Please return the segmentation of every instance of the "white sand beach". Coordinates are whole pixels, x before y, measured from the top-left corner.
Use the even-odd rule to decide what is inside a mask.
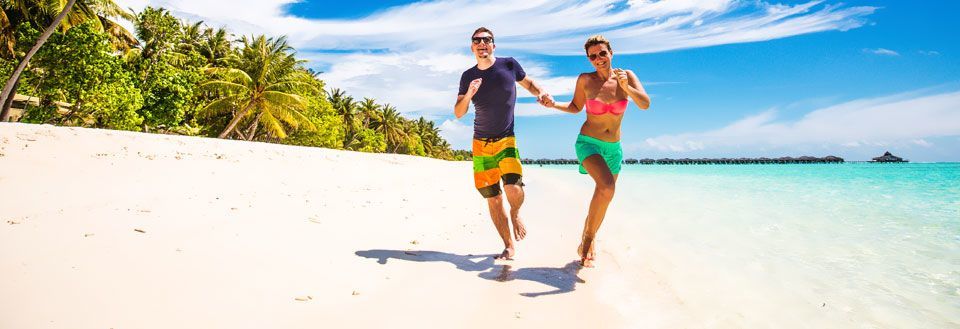
[[[225,140],[53,126],[2,123],[0,133],[0,328],[376,328],[447,327],[470,328],[511,327],[606,328],[667,326],[683,306],[653,271],[624,271],[632,252],[604,242],[620,234],[615,213],[603,229],[597,268],[580,270],[575,252],[588,198],[581,186],[570,184],[550,170],[526,167],[527,200],[522,212],[529,230],[528,238],[520,243],[516,260],[493,262],[491,256],[502,248],[480,197],[472,185],[471,164],[400,155],[373,154]]]
[[[580,270],[575,252],[593,183],[571,167],[525,166],[526,202],[522,211],[529,232],[513,261],[492,261],[502,247],[479,194],[473,188],[471,163],[215,139],[39,125],[0,123],[0,328],[673,328],[866,328],[953,327],[959,325],[960,286],[956,280],[959,244],[940,223],[950,207],[925,201],[926,188],[894,194],[871,188],[885,180],[851,188],[850,180],[865,181],[870,175],[829,176],[838,171],[890,170],[866,165],[791,167],[635,167],[619,178],[617,194],[599,233],[597,268]],[[936,210],[923,216],[930,224],[913,219],[924,204]]]

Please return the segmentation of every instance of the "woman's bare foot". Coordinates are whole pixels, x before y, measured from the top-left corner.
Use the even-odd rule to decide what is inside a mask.
[[[589,241],[584,240],[578,247],[577,251],[579,256],[582,258],[580,264],[581,266],[590,268],[594,267],[593,263],[595,255],[594,248],[594,244],[593,240]],[[588,251],[584,253],[584,244],[588,244]]]
[[[502,253],[498,256],[494,257],[495,260],[513,260],[514,253],[514,249],[512,247],[510,248],[505,248]]]

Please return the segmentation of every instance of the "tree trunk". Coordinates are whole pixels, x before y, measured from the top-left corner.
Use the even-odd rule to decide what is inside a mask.
[[[233,133],[237,135],[242,140],[246,140],[246,136],[239,130],[234,130]]]
[[[231,131],[235,129],[235,128],[239,122],[247,113],[253,106],[253,102],[250,102],[244,109],[233,118],[224,131],[219,134],[218,138],[225,138]]]
[[[259,121],[263,114],[263,111],[256,116],[256,117],[250,127],[247,131],[247,139],[248,141],[252,141],[258,128],[258,125]]]
[[[0,118],[3,118],[0,121],[5,122],[9,121],[9,113],[11,110],[13,101],[15,100],[16,90],[18,86],[20,81],[18,76],[17,79],[13,86],[12,90],[13,90],[11,97],[7,97],[5,101],[2,104],[2,111],[0,111]],[[24,106],[24,114],[26,110],[26,106]]]
[[[7,99],[12,98],[16,91],[14,87],[19,80],[19,78],[33,56],[52,34],[56,29],[64,18],[75,4],[76,0],[69,0],[60,13],[38,39],[35,45],[27,53],[6,83],[0,95],[0,104],[7,104]],[[0,121],[7,121],[10,111],[10,107],[4,106],[0,112]]]

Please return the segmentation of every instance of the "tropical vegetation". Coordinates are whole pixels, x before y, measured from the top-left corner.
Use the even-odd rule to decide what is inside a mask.
[[[0,72],[10,91],[0,96],[5,102],[0,118],[6,122],[16,109],[16,119],[26,122],[214,137],[371,152],[407,154],[454,160],[470,159],[470,152],[454,150],[441,136],[435,122],[422,118],[406,118],[398,108],[371,98],[355,99],[343,90],[329,87],[300,58],[284,37],[263,35],[233,36],[227,30],[210,28],[201,22],[182,21],[163,8],[148,7],[138,13],[129,13],[110,0],[0,0]],[[135,27],[132,33],[121,26],[119,20],[127,20]]]

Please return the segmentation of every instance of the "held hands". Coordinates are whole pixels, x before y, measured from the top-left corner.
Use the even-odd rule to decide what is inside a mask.
[[[473,97],[471,96],[475,95],[482,83],[482,78],[477,78],[479,79],[472,80],[469,85],[468,87],[467,94],[468,97]]]
[[[537,102],[541,105],[550,108],[554,107],[555,103],[555,102],[551,95],[550,95],[546,93],[541,93],[537,98]]]

